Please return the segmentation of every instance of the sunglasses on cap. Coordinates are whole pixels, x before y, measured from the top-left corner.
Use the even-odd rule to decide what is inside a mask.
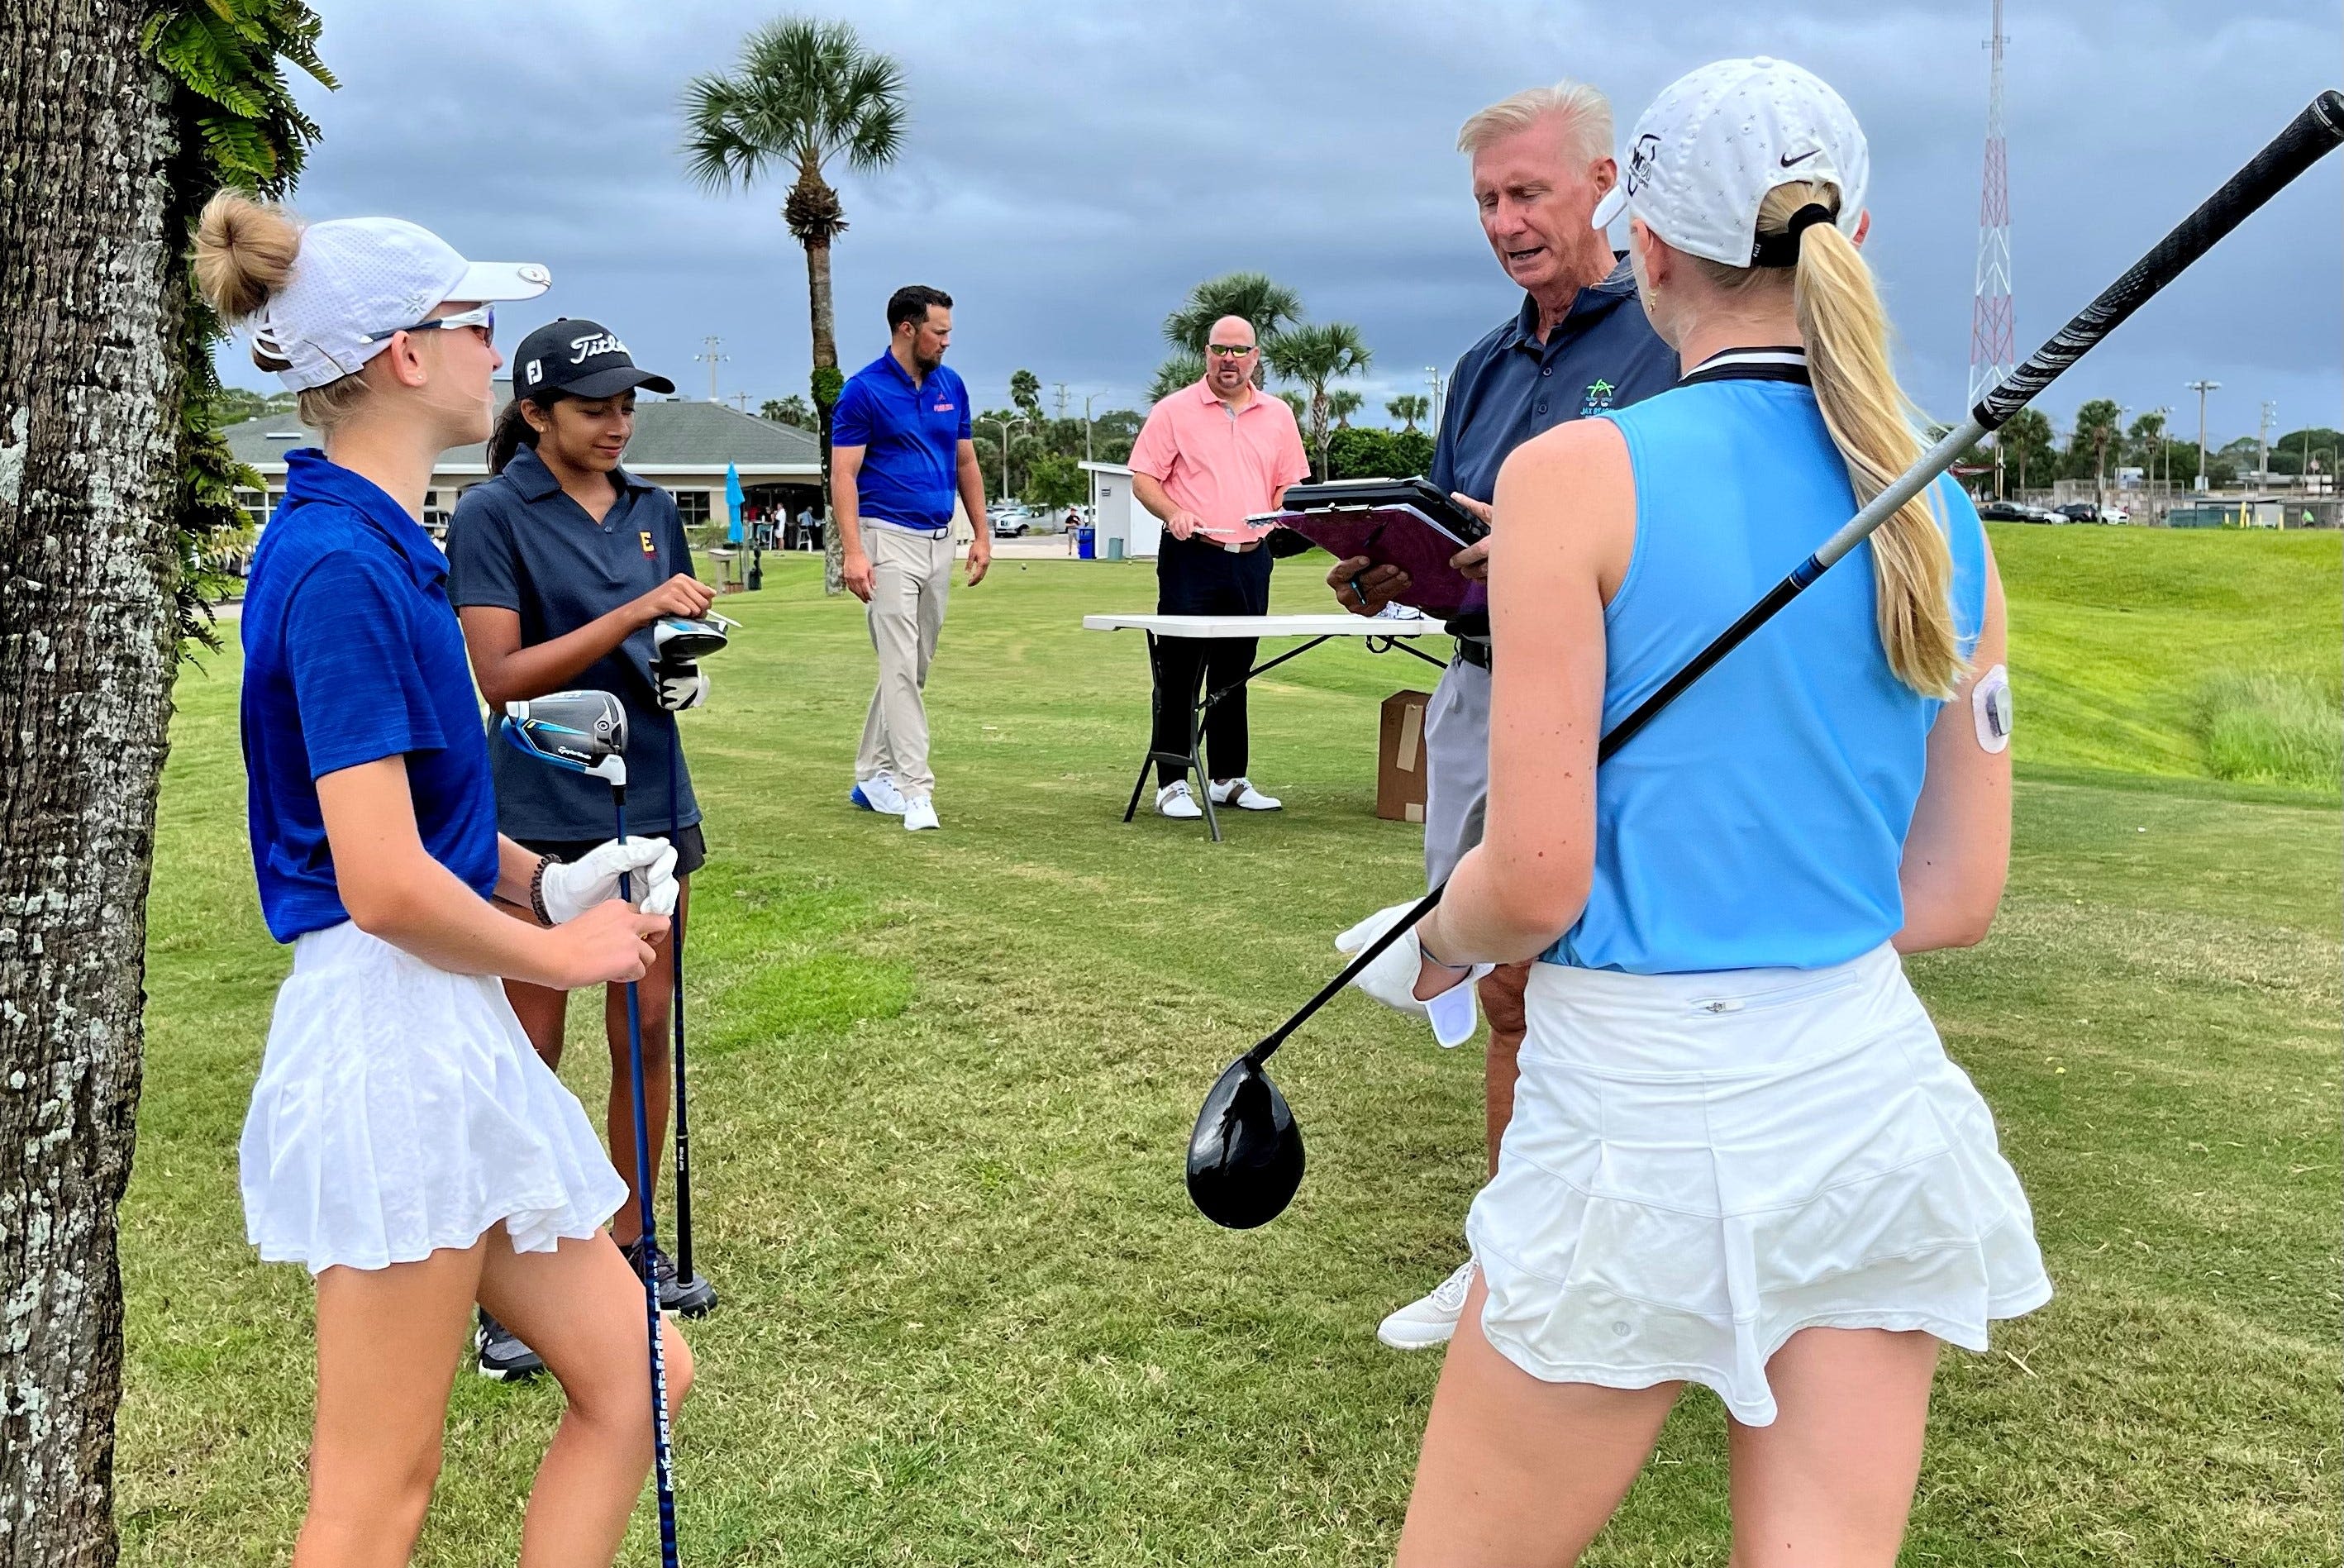
[[[1255,345],[1236,345],[1208,344],[1207,351],[1209,355],[1219,358],[1238,358],[1255,352]]]
[[[420,321],[403,327],[369,334],[366,340],[369,342],[384,341],[402,331],[409,332],[462,328],[478,328],[485,342],[493,343],[495,313],[493,302],[466,311]]]

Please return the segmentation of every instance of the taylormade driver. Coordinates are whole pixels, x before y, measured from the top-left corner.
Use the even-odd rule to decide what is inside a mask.
[[[551,765],[603,778],[611,787],[617,839],[625,842],[626,711],[616,695],[601,691],[571,691],[509,704],[500,729],[510,744]],[[643,1272],[651,1374],[655,1480],[663,1568],[679,1568],[664,1351],[656,1272],[647,1262],[655,1240],[655,1216],[650,1195],[651,1154],[637,983],[628,982],[625,995],[640,1227],[646,1264]],[[619,897],[631,902],[631,876],[621,873]]]
[[[1611,757],[1678,696],[1945,470],[1983,436],[1999,427],[2228,233],[2344,140],[2344,94],[2328,90],[2318,96],[2277,138],[1974,408],[1968,419],[1952,430],[1602,738],[1598,764]],[[1298,1187],[1304,1166],[1300,1129],[1262,1066],[1287,1038],[1438,904],[1446,884],[1430,891],[1285,1023],[1224,1070],[1203,1101],[1189,1146],[1186,1179],[1191,1199],[1207,1218],[1233,1229],[1259,1226],[1283,1210]]]
[[[677,1242],[676,1261],[681,1315],[702,1317],[716,1305],[713,1290],[698,1276],[693,1261],[686,1050],[683,910],[681,904],[671,937],[672,1052],[674,1084],[674,1193]],[[654,683],[660,665],[670,662],[692,663],[728,646],[728,632],[739,623],[713,612],[702,620],[668,619],[654,623]],[[682,739],[679,715],[669,713],[672,738],[667,764],[672,839],[680,832]]]

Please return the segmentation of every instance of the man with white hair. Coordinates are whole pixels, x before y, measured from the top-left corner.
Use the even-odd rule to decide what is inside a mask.
[[[1592,86],[1568,81],[1520,93],[1475,114],[1460,128],[1457,147],[1470,157],[1472,190],[1485,234],[1505,274],[1526,291],[1521,307],[1462,354],[1454,369],[1429,478],[1486,521],[1502,461],[1516,447],[1557,424],[1641,400],[1675,384],[1679,360],[1645,319],[1629,262],[1591,223],[1595,207],[1618,181],[1609,100]],[[1478,589],[1448,627],[1457,649],[1428,706],[1425,734],[1428,766],[1425,860],[1429,885],[1440,884],[1482,834],[1488,773],[1491,647],[1485,591]],[[1512,1106],[1529,966],[1504,966],[1479,982],[1479,998],[1491,1027],[1485,1077],[1488,1163],[1492,1173]],[[1476,1271],[1470,1258],[1428,1296],[1389,1315],[1378,1336],[1394,1349],[1429,1349],[1450,1340]],[[1406,573],[1354,558],[1336,564],[1327,581],[1346,607],[1368,615],[1407,595]],[[1469,576],[1486,576],[1487,541],[1456,558]]]

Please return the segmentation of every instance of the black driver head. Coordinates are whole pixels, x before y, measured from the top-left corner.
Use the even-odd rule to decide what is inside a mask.
[[[1283,1212],[1298,1189],[1305,1168],[1304,1141],[1287,1101],[1263,1069],[1248,1057],[1239,1057],[1222,1073],[1203,1101],[1193,1132],[1187,1160],[1187,1185],[1193,1202],[1207,1219],[1226,1228],[1242,1229],[1261,1226]]]

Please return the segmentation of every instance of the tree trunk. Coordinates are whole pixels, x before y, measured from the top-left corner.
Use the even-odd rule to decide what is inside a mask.
[[[172,600],[182,303],[166,170],[174,149],[167,84],[138,47],[152,4],[131,0],[41,0],[0,13],[0,1566],[111,1565],[117,1558],[111,1508],[114,1427],[123,1362],[116,1212],[129,1171],[139,1073],[146,897],[174,660]]]
[[[823,372],[837,370],[830,241],[826,238],[808,240],[805,245],[808,273],[813,372],[812,385],[819,444],[824,513],[830,511],[832,453],[831,417],[836,400],[834,378]],[[834,519],[824,531],[824,592],[834,595],[843,592],[843,534]]]

